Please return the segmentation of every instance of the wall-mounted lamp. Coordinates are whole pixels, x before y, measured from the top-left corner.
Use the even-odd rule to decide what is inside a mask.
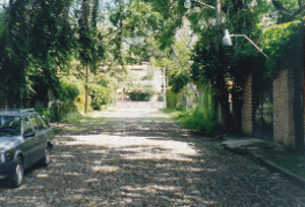
[[[222,40],[223,45],[226,46],[233,46],[231,37],[242,37],[246,39],[261,53],[267,58],[269,58],[268,55],[263,52],[261,48],[252,41],[247,35],[243,34],[230,34],[228,29],[227,28],[224,32],[224,36]]]

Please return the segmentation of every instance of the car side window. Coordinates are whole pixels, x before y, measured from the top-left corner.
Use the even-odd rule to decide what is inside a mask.
[[[41,130],[45,129],[45,128],[42,123],[37,114],[35,117],[35,118],[39,126],[40,131]]]
[[[45,127],[45,129],[48,128],[49,128],[49,126],[45,120],[40,116],[38,115],[37,117],[41,123],[44,129]]]
[[[26,119],[25,117],[23,121],[24,123],[24,134],[29,134],[33,132],[33,129],[31,124],[27,116]]]
[[[37,116],[30,116],[30,120],[33,125],[34,129],[35,129],[35,131],[43,129],[42,125],[41,124],[36,117]]]

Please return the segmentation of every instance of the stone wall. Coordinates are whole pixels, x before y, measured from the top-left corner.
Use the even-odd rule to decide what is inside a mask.
[[[253,134],[253,120],[252,101],[252,77],[250,74],[246,82],[243,94],[243,101],[241,123],[242,127],[242,131],[245,135],[250,136],[254,135]]]
[[[278,76],[273,82],[273,104],[274,110],[273,117],[274,137],[274,141],[284,144],[288,149],[295,149],[295,125],[294,102],[294,88],[293,73],[288,71],[289,70],[285,70],[280,72]]]

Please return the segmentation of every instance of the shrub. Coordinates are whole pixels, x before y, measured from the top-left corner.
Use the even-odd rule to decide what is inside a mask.
[[[46,107],[44,107],[43,103],[37,102],[34,107],[35,111],[36,111],[41,114],[47,119],[48,119],[49,122],[50,120],[50,110]]]
[[[266,61],[266,69],[265,74],[266,78],[274,78],[283,67],[287,68],[287,64],[293,67],[298,61],[302,61],[303,47],[302,43],[304,36],[303,37],[304,25],[304,21],[296,20],[291,22],[286,23],[272,26],[265,32],[261,38],[263,50],[270,56]]]
[[[214,132],[213,131],[217,129],[218,125],[216,120],[215,120],[214,116],[209,116],[205,115],[202,111],[197,110],[193,110],[193,111],[181,113],[178,117],[178,122],[184,125],[186,128],[191,129],[192,129],[198,132],[202,132],[206,134],[210,134]]]
[[[169,87],[168,87],[166,91],[166,102],[167,108],[172,108],[172,109],[176,108],[177,104],[177,98],[176,93],[174,93],[171,89],[173,88]]]
[[[197,107],[190,111],[186,111],[183,107],[183,90],[177,93],[172,92],[171,87],[167,88],[167,108],[170,110],[174,109],[178,109],[179,113],[175,117],[179,123],[183,125],[187,128],[199,132],[206,134],[214,134],[215,131],[218,132],[220,128],[217,122],[214,104],[213,97],[213,92],[211,86],[205,83],[200,89],[200,95],[197,100]]]
[[[83,117],[84,116],[77,111],[73,111],[75,112],[71,112],[67,114],[64,116],[62,121],[66,123],[76,123],[80,121]]]
[[[106,105],[114,102],[114,95],[111,90],[111,89],[108,88],[97,84],[90,84],[89,87],[89,95],[91,96],[92,100],[91,105],[93,109],[95,109],[100,110],[100,109],[102,105]]]
[[[129,94],[131,100],[134,101],[147,101],[151,100],[151,98],[155,93],[153,86],[150,84],[143,84],[140,83],[136,84],[130,89],[128,94]]]
[[[75,98],[80,94],[80,91],[77,84],[73,81],[74,82],[67,80],[69,79],[62,79],[61,84],[61,90],[59,92],[59,99],[64,102],[74,102]]]
[[[130,99],[133,101],[149,101],[151,99],[152,95],[148,93],[134,92],[130,93],[129,92]]]
[[[53,122],[57,122],[62,121],[65,116],[69,113],[76,111],[76,109],[75,105],[68,102],[54,101],[51,105],[48,116],[52,123]]]

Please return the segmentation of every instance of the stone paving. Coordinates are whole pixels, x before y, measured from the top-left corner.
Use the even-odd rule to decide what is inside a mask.
[[[69,124],[61,125],[64,130],[63,135],[56,138],[56,147],[51,157],[52,161],[51,165],[46,169],[35,167],[27,171],[24,185],[18,189],[9,189],[3,184],[0,190],[0,206],[24,207],[43,206],[57,207],[131,206],[162,206],[166,207],[177,206],[186,206],[193,207],[197,206],[238,207],[257,206],[292,207],[305,206],[305,190],[294,185],[277,174],[261,166],[242,156],[233,154],[223,149],[216,140],[192,135],[169,119],[166,115],[153,109],[134,109],[124,110],[112,110],[108,112],[96,113],[77,124]]]

